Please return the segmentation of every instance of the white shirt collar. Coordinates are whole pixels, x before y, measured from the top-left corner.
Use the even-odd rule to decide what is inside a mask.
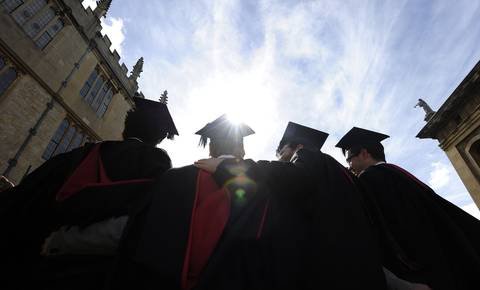
[[[221,158],[230,159],[237,158],[235,156],[231,155],[227,155],[229,154],[225,155],[221,155],[216,158]]]
[[[125,139],[128,140],[136,140],[143,143],[144,141],[139,138],[135,137],[129,137]]]

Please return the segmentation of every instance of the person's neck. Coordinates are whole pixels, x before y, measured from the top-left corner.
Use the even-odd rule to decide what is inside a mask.
[[[366,161],[366,165],[364,169],[359,173],[359,176],[369,168],[376,165],[380,164],[385,163],[384,161],[372,159],[368,159],[370,160]]]
[[[377,164],[378,164],[379,161],[374,159],[369,159],[366,163],[367,166],[364,168],[366,169]]]

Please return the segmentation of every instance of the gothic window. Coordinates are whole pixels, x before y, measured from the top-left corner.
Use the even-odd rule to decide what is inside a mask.
[[[47,25],[55,16],[55,11],[54,13],[53,9],[49,8],[50,9],[45,10],[42,12],[30,22],[29,22],[23,27],[25,31],[32,39],[42,31]]]
[[[471,155],[478,166],[480,166],[480,139],[478,139],[472,144],[469,151],[470,155]]]
[[[12,16],[16,22],[20,25],[22,25],[30,19],[37,13],[45,6],[47,5],[47,1],[45,0],[34,0],[30,2],[29,2],[22,6],[22,8],[14,12],[16,13],[12,13]]]
[[[41,49],[45,47],[54,37],[61,29],[64,25],[64,23],[59,19],[57,19],[52,25],[35,40],[35,44]]]
[[[75,127],[72,126],[71,125],[65,133],[61,141],[58,145],[56,150],[55,151],[54,155],[56,155],[67,151],[67,149],[69,146],[76,132],[76,131]]]
[[[104,84],[102,87],[102,88],[95,98],[92,103],[92,109],[95,111],[97,111],[101,103],[105,96],[105,95],[110,88],[108,83],[104,83]]]
[[[65,118],[55,132],[42,156],[43,159],[48,160],[53,154],[61,141],[63,136],[69,125],[68,119],[67,121]]]
[[[5,1],[0,1],[1,4],[4,9],[7,13],[10,13],[23,4],[23,1],[21,0],[3,0]]]
[[[20,25],[25,32],[35,43],[38,48],[42,49],[47,46],[50,42],[64,26],[64,22],[57,17],[51,2],[44,0],[32,0],[23,2],[21,1],[3,0],[2,5],[6,11],[11,14],[12,18]]]
[[[7,65],[6,60],[1,54],[0,56],[0,96],[6,91],[15,80],[17,77],[17,73],[16,69]]]
[[[106,77],[99,73],[98,68],[96,68],[91,74],[80,91],[80,94],[95,112],[98,117],[102,117],[106,111],[110,103],[113,96],[113,88],[111,84]]]
[[[43,159],[47,160],[55,155],[67,152],[79,147],[84,144],[85,141],[93,139],[86,134],[77,126],[71,121],[65,118],[57,129],[46,148],[42,156]]]
[[[98,75],[97,67],[91,74],[86,82],[82,88],[80,92],[80,95],[83,97],[85,97],[89,91],[92,86]]]
[[[87,103],[91,105],[93,100],[97,95],[101,87],[104,83],[104,81],[105,81],[103,76],[100,76],[97,80],[92,89],[85,99]]]
[[[113,91],[110,89],[106,95],[103,101],[103,102],[100,106],[97,112],[97,116],[100,117],[102,117],[106,111],[110,103],[113,96]]]
[[[70,149],[73,149],[79,147],[81,145],[84,138],[84,136],[81,131],[77,130],[74,137],[73,138],[69,146]]]
[[[17,73],[15,69],[10,67],[5,71],[0,74],[0,95],[2,95],[8,88],[13,82],[16,78],[17,77]]]

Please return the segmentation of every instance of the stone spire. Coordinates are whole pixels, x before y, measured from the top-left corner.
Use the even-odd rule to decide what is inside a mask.
[[[136,81],[139,77],[141,72],[143,71],[143,67],[144,61],[143,57],[141,57],[134,66],[132,70],[131,74],[129,78],[132,80]]]
[[[98,0],[97,2],[97,6],[94,11],[94,13],[98,18],[105,17],[111,5],[112,1],[113,0]]]
[[[166,89],[161,96],[159,100],[161,104],[162,103],[166,105],[167,105],[168,101],[168,93]]]

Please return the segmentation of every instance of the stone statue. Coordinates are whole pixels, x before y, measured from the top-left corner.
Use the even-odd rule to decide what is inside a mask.
[[[425,112],[425,116],[424,120],[428,122],[433,116],[436,113],[431,108],[422,98],[418,99],[418,103],[414,106],[414,108],[419,107],[423,108],[423,109]]]
[[[166,105],[167,105],[168,101],[168,93],[166,89],[161,96],[159,100],[161,104],[162,103]]]

